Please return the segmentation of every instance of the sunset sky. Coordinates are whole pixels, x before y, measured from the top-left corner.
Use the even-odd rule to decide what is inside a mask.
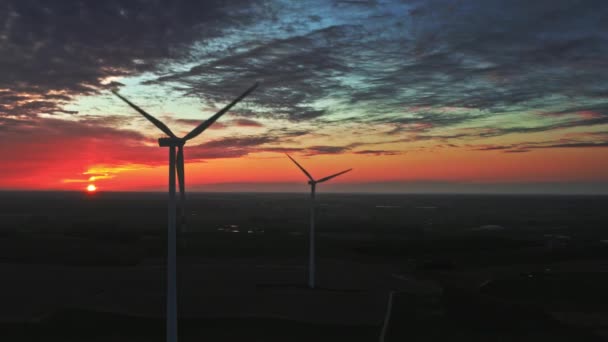
[[[606,1],[442,0],[408,0],[120,1],[54,1],[4,0],[0,8],[0,190],[83,190],[92,183],[101,191],[155,191],[167,189],[167,149],[157,145],[161,132],[110,92],[113,88],[183,135],[257,81],[261,86],[209,129],[186,145],[186,183],[189,191],[296,191],[305,187],[305,177],[283,154],[290,153],[318,178],[351,167],[355,169],[324,187],[327,191],[378,192],[535,192],[608,193],[608,5]]]

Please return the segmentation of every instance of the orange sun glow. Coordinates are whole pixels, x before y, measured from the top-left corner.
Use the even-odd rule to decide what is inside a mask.
[[[90,192],[95,192],[97,189],[95,185],[93,184],[91,184],[87,186],[87,191]]]

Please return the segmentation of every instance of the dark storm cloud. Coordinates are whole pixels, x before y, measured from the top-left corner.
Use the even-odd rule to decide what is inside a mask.
[[[277,136],[267,135],[263,136],[256,136],[234,137],[218,139],[206,142],[198,145],[188,146],[188,157],[198,159],[231,158],[236,158],[248,155],[248,154],[258,152],[263,152],[265,149],[263,145],[276,142],[281,138]]]
[[[538,149],[567,148],[597,148],[608,147],[608,135],[605,133],[594,133],[596,134],[582,135],[578,137],[564,138],[554,141],[532,142],[526,142],[504,145],[488,145],[474,146],[473,149],[479,151],[503,151],[507,153],[518,153],[527,152]],[[585,137],[588,139],[580,139]],[[589,138],[593,138],[593,140],[589,140]]]
[[[259,122],[255,120],[247,119],[237,119],[233,121],[232,121],[236,126],[243,127],[263,127],[264,125]]]
[[[274,129],[269,132],[272,134],[277,134],[285,138],[293,138],[302,136],[312,133],[306,130],[293,130],[284,128],[282,129]]]
[[[589,105],[570,107],[563,110],[540,113],[539,116],[545,116],[570,118],[553,123],[505,127],[487,126],[468,129],[466,132],[453,134],[421,134],[401,140],[404,142],[428,140],[433,139],[443,140],[452,139],[473,139],[495,137],[511,134],[522,134],[554,131],[579,127],[590,127],[608,124],[608,105]],[[398,134],[405,131],[409,132],[424,133],[428,133],[432,127],[440,126],[444,127],[481,118],[491,118],[491,114],[478,114],[472,115],[466,114],[452,114],[447,116],[450,120],[443,120],[445,114],[439,114],[416,116],[408,118],[396,119],[388,123],[395,123],[399,125],[393,130],[388,132],[388,134]]]
[[[305,153],[308,155],[329,154],[338,154],[343,153],[351,149],[347,146],[310,146],[305,149]]]
[[[264,144],[277,141],[278,137],[268,136],[249,136],[251,137],[246,137],[226,138],[214,140],[205,143],[197,146],[203,148],[238,148],[258,146]]]
[[[564,105],[571,98],[606,98],[605,104],[581,106],[580,111],[608,105],[608,64],[605,59],[608,54],[608,7],[601,1],[467,1],[429,0],[400,2],[335,2],[333,9],[341,8],[340,15],[353,20],[332,20],[330,25],[311,28],[283,38],[268,39],[259,43],[244,41],[235,44],[237,53],[212,58],[184,72],[174,72],[151,82],[159,84],[166,83],[213,101],[223,101],[227,89],[234,94],[254,80],[263,80],[263,86],[251,97],[251,101],[266,109],[255,113],[259,116],[280,117],[296,121],[322,119],[337,124],[345,119],[332,120],[331,116],[337,109],[330,105],[313,105],[317,101],[331,99],[345,110],[356,108],[381,117],[374,122],[395,124],[397,128],[393,133],[424,129],[428,131],[479,119],[482,110],[487,116]],[[433,107],[454,107],[475,109],[478,113],[419,114],[403,118],[404,108],[412,106]],[[602,119],[579,124],[588,126],[604,124]],[[497,129],[496,134],[510,134],[514,129]],[[556,125],[543,128],[547,130],[563,128]],[[279,23],[289,18],[279,17],[274,19]],[[522,133],[537,131],[523,127]]]
[[[604,103],[600,104],[594,104],[574,106],[570,106],[567,108],[562,110],[550,112],[546,114],[561,115],[575,114],[581,112],[593,112],[599,115],[608,116],[608,103]]]
[[[390,124],[394,126],[394,129],[386,133],[390,135],[400,134],[406,132],[421,133],[428,132],[439,127],[439,128],[451,126],[475,120],[488,115],[466,113],[453,113],[427,112],[421,112],[408,116],[392,118],[385,118],[375,119],[374,121],[378,123]]]
[[[286,154],[298,152],[302,150],[301,148],[293,147],[278,147],[272,146],[274,147],[268,147],[264,148],[265,153],[266,152],[283,153],[288,153]]]
[[[69,100],[71,95],[95,93],[103,87],[101,80],[109,76],[127,75],[157,69],[161,61],[172,58],[178,58],[186,54],[191,43],[203,37],[210,38],[219,36],[224,28],[247,24],[247,17],[234,18],[230,11],[235,6],[243,6],[246,1],[163,1],[125,0],[83,1],[70,0],[62,1],[6,0],[0,6],[0,89],[10,89],[8,96],[17,96],[21,93],[35,94],[43,97],[37,108],[18,106],[1,108],[2,112],[17,115],[32,115],[42,112],[50,113],[61,108],[61,101]]]
[[[455,57],[458,61],[457,66],[443,65],[449,77],[462,77],[462,82],[447,82],[444,87],[457,86],[456,92],[447,92],[458,96],[454,101],[481,108],[499,110],[548,95],[589,96],[602,89],[608,89],[606,84],[601,78],[607,75],[604,59],[607,53],[606,42],[607,24],[602,18],[608,13],[608,7],[600,1],[541,1],[529,2],[485,1],[474,4],[469,2],[454,11],[458,24],[453,21],[446,25],[445,40],[448,54],[441,55],[441,60]],[[446,3],[438,0],[434,5]]]
[[[98,141],[101,143],[116,140],[126,142],[130,144],[138,144],[141,142],[148,142],[152,141],[138,132],[130,130],[120,130],[112,127],[100,125],[101,119],[97,117],[89,117],[84,122],[53,119],[49,118],[45,119],[21,120],[0,117],[0,140],[22,143],[30,142],[35,143],[45,140],[52,140],[52,138],[59,138],[67,140],[89,139]]]
[[[506,150],[503,152],[508,153],[525,153],[531,151],[528,149],[514,149],[512,150]]]
[[[346,146],[319,146],[297,147],[283,147],[273,146],[261,148],[258,152],[264,152],[287,153],[300,153],[306,156],[323,155],[327,155],[340,154],[349,152],[352,148],[352,146],[348,145]]]
[[[394,155],[405,153],[400,151],[378,150],[364,150],[354,151],[352,150],[358,147],[376,145],[386,143],[384,142],[380,143],[352,143],[340,146],[338,145],[316,145],[299,148],[279,148],[265,149],[266,151],[281,152],[299,152],[306,156],[323,155],[328,155],[348,153],[363,155]]]
[[[250,149],[246,148],[231,148],[227,149],[221,148],[199,148],[196,146],[192,147],[185,148],[185,155],[188,162],[198,161],[208,159],[231,158],[237,158],[246,156],[251,153]]]
[[[602,142],[582,142],[562,143],[558,143],[551,145],[543,146],[543,148],[565,148],[594,147],[608,147],[608,141],[604,141]]]
[[[377,156],[382,155],[396,155],[405,153],[401,151],[385,150],[360,150],[362,151],[357,151],[353,152],[354,154],[367,155],[373,155]]]
[[[188,152],[189,158],[201,159],[212,158],[232,158],[245,156],[252,153],[272,152],[277,153],[293,153],[298,152],[308,156],[319,155],[338,154],[350,152],[353,148],[366,145],[362,143],[353,143],[341,146],[335,145],[315,145],[303,147],[291,147],[277,146],[276,144],[286,142],[285,135],[275,134],[276,135],[269,134],[267,135],[223,138],[214,140],[197,145],[188,146]],[[362,154],[391,154],[396,151],[378,151],[372,151],[352,152]]]
[[[246,119],[236,119],[232,120],[225,120],[221,122],[216,122],[208,129],[216,130],[225,129],[231,127],[264,127],[264,125],[256,120]],[[191,119],[175,119],[168,116],[163,116],[163,122],[175,123],[180,124],[191,127],[192,129],[202,123],[205,120]]]
[[[476,150],[483,151],[503,150],[509,149],[513,147],[512,145],[486,145],[488,146],[484,146],[477,148],[476,149]]]
[[[148,82],[158,84],[168,82],[177,82],[180,88],[185,86],[191,93],[212,101],[220,102],[225,101],[227,93],[237,94],[246,86],[258,80],[263,81],[263,86],[247,98],[262,105],[269,110],[268,116],[285,118],[296,121],[313,119],[325,115],[325,110],[313,108],[312,103],[340,90],[338,81],[331,78],[347,74],[351,68],[343,63],[338,57],[333,55],[330,44],[348,38],[351,27],[329,27],[299,36],[282,39],[275,39],[251,49],[216,59],[210,62],[193,67],[187,71],[167,76]],[[264,117],[264,112],[256,114]]]
[[[603,125],[608,124],[608,116],[601,116],[595,118],[587,119],[571,120],[564,122],[553,124],[544,125],[528,127],[529,126],[522,126],[502,128],[494,128],[483,131],[479,133],[478,137],[492,137],[510,134],[515,134],[543,132],[563,129],[577,127],[588,127],[598,125]]]

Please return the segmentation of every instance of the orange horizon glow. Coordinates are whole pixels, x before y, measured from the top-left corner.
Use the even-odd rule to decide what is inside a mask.
[[[590,148],[583,151],[572,149],[557,149],[519,153],[504,153],[497,151],[474,151],[450,149],[427,152],[412,152],[404,155],[382,156],[363,156],[352,154],[305,156],[294,154],[294,156],[316,179],[349,168],[354,168],[351,172],[332,180],[331,184],[340,183],[352,184],[353,191],[357,190],[357,184],[380,182],[426,182],[430,181],[487,183],[550,182],[608,182],[608,159],[603,157],[608,152],[608,148]],[[19,179],[20,188],[35,190],[81,190],[82,183],[86,183],[88,192],[95,192],[101,184],[106,191],[154,191],[167,189],[168,166],[161,163],[148,165],[142,164],[89,164],[77,160],[60,168],[50,168],[33,175]],[[186,189],[212,184],[241,183],[269,184],[276,183],[306,183],[305,177],[297,167],[281,153],[261,153],[238,158],[226,158],[186,163]],[[157,149],[164,155],[167,150]],[[83,170],[78,174],[73,171],[78,169]],[[0,183],[0,187],[8,186]]]

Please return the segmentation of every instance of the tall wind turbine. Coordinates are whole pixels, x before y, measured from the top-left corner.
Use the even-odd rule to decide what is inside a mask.
[[[316,265],[315,246],[315,199],[316,185],[348,172],[352,170],[352,168],[337,173],[320,179],[316,180],[295,160],[290,155],[286,154],[309,179],[308,183],[311,188],[310,222],[309,237],[309,250],[308,285],[311,289],[315,287],[315,269]]]
[[[177,276],[176,263],[177,259],[176,246],[176,200],[175,195],[176,191],[175,182],[176,171],[178,177],[180,193],[181,225],[184,225],[185,219],[184,203],[185,201],[185,181],[183,147],[187,141],[194,138],[199,135],[215,122],[218,118],[224,114],[232,107],[253,91],[258,86],[257,82],[234,100],[208,119],[196,127],[182,138],[177,137],[166,125],[131,102],[114,90],[112,92],[131,107],[141,114],[163,132],[168,137],[159,138],[158,141],[160,147],[169,147],[169,194],[168,217],[168,244],[167,267],[167,288],[166,329],[166,342],[177,342]]]

